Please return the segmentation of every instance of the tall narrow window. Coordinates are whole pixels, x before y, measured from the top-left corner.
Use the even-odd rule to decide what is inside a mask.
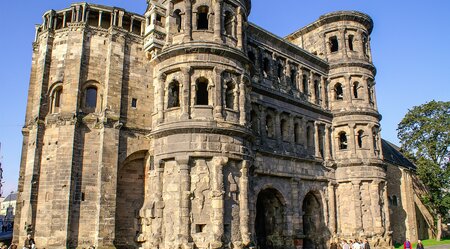
[[[171,82],[168,89],[168,108],[179,107],[180,105],[180,86],[179,82],[175,81]]]
[[[287,141],[288,140],[289,132],[289,128],[288,121],[286,119],[282,119],[280,123],[281,135],[281,137],[283,141]]]
[[[358,130],[358,135],[357,140],[358,148],[363,148],[364,131],[360,130],[359,132]]]
[[[209,10],[208,6],[201,6],[198,8],[197,19],[197,29],[200,30],[208,30],[209,28],[208,18]]]
[[[367,48],[368,50],[367,45],[367,36],[365,35],[364,34],[362,40],[362,44],[363,54],[366,55],[367,55]]]
[[[209,105],[208,83],[208,82],[205,78],[201,78],[197,80],[197,82],[196,87],[197,85],[196,94],[196,105]]]
[[[303,92],[304,94],[308,94],[308,83],[307,74],[306,76],[304,73],[302,82],[303,88]]]
[[[373,106],[374,104],[374,100],[373,91],[373,87],[371,86],[368,87],[369,103]]]
[[[340,134],[339,132],[339,149],[342,150],[346,150],[348,147],[347,136],[345,132],[341,132]]]
[[[332,36],[334,37],[330,37],[329,44],[330,42],[330,52],[337,52],[339,49],[339,45],[338,40],[336,36]]]
[[[294,139],[295,143],[299,144],[300,142],[300,127],[299,123],[295,123],[294,126]]]
[[[283,67],[282,63],[278,63],[277,71],[277,75],[278,79],[281,79],[283,75]]]
[[[343,100],[343,89],[341,84],[339,83],[338,82],[335,86],[335,99],[338,100]]]
[[[173,15],[175,19],[175,23],[177,30],[178,33],[180,33],[182,28],[182,23],[181,10],[177,9],[178,10],[175,10]]]
[[[60,110],[61,103],[62,91],[62,87],[59,87],[55,89],[52,96],[52,113],[58,113]]]
[[[235,105],[234,106],[235,98],[235,84],[232,82],[227,82],[226,85],[226,96],[225,100],[226,108],[233,109],[234,109]]]
[[[373,147],[376,152],[378,149],[378,136],[377,131],[373,131]]]
[[[85,106],[89,108],[96,108],[97,106],[97,88],[95,87],[88,87],[86,90]]]
[[[257,114],[253,109],[250,114],[251,121],[251,125],[252,129],[255,133],[258,133],[258,116]]]
[[[268,77],[269,76],[270,68],[270,63],[268,58],[264,58],[263,61],[263,69],[264,77]]]
[[[353,35],[349,35],[348,37],[348,41],[349,49],[350,51],[354,51],[353,43],[354,39],[354,36]]]
[[[353,92],[354,98],[359,98],[359,91],[360,87],[359,82],[355,82],[353,85]]]
[[[225,30],[225,34],[231,36],[233,36],[234,22],[234,16],[232,12],[226,10],[224,20]]]
[[[321,93],[320,91],[321,91],[320,85],[318,80],[315,80],[314,82],[314,86],[315,96],[316,104],[319,104],[321,99],[320,97]]]
[[[256,58],[255,54],[251,51],[249,51],[248,54],[248,56],[251,62],[254,64],[256,63]]]
[[[291,73],[290,78],[292,86],[295,88],[297,83],[296,76],[297,78],[297,74],[296,70],[291,70]]]
[[[267,115],[266,118],[266,133],[268,138],[273,138],[274,136],[274,123],[273,119],[271,115]]]
[[[306,128],[306,139],[307,139],[306,143],[308,147],[312,147],[313,136],[311,127],[308,125]]]

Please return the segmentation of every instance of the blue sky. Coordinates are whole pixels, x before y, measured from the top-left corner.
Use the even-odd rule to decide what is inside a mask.
[[[382,137],[397,144],[396,127],[409,108],[429,101],[433,99],[446,101],[450,101],[450,78],[448,74],[450,70],[450,0],[419,1],[403,0],[281,0],[274,1],[264,0],[253,0],[252,14],[250,16],[250,21],[280,36],[284,36],[316,20],[320,15],[337,10],[357,10],[367,13],[374,19],[375,27],[371,37],[371,41],[374,63],[378,70],[376,88],[379,111],[383,115],[382,126]],[[0,68],[0,141],[2,145],[1,151],[4,174],[4,195],[17,188],[17,183],[22,142],[21,129],[24,119],[31,60],[31,46],[34,36],[34,24],[41,24],[43,12],[50,9],[61,9],[67,7],[71,1],[55,0],[17,0],[9,2],[0,9],[0,21],[2,25]],[[146,0],[104,0],[90,2],[121,7],[137,13],[144,13],[146,6]]]

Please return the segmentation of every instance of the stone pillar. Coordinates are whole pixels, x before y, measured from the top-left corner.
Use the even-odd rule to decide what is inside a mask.
[[[355,123],[351,123],[348,125],[350,132],[348,141],[348,145],[352,147],[350,148],[352,152],[352,156],[353,158],[356,157],[356,145],[355,128],[356,127]]]
[[[215,0],[214,7],[214,40],[217,42],[223,42],[222,37],[222,4],[223,0]]]
[[[182,67],[183,82],[180,86],[181,88],[180,97],[181,101],[180,106],[181,104],[181,115],[180,119],[184,120],[189,119],[190,115],[190,100],[189,96],[190,96],[191,75],[191,71],[190,67],[184,67],[183,69]]]
[[[293,213],[292,221],[293,225],[293,232],[296,236],[296,234],[301,234],[301,220],[302,218],[300,214],[301,213],[300,206],[301,205],[292,205]],[[292,198],[292,202],[295,203],[299,203],[299,188],[298,179],[293,179],[291,180]]]
[[[212,161],[213,166],[213,170],[211,172],[212,177],[211,190],[212,216],[211,214],[212,234],[211,249],[218,249],[223,247],[222,238],[224,234],[224,228],[223,224],[224,220],[224,194],[225,192],[224,187],[224,183],[223,168],[228,162],[228,157],[214,157]]]
[[[371,208],[370,206],[372,216],[373,218],[373,222],[372,226],[374,230],[373,231],[377,234],[382,234],[383,232],[380,207],[380,180],[373,180],[371,184],[370,185],[369,184],[370,188]]]
[[[102,17],[102,13],[104,12],[100,10],[99,12],[98,27],[101,27]]]
[[[321,102],[322,106],[323,109],[327,109],[327,100],[326,102],[327,96],[327,88],[326,79],[325,77],[321,77],[321,100],[322,98]]]
[[[223,112],[223,104],[224,106],[223,96],[222,92],[223,92],[222,78],[222,74],[225,70],[222,68],[216,67],[215,69],[214,67],[215,79],[215,83],[214,81],[215,87],[215,92],[214,115],[215,119],[222,120],[224,119]]]
[[[119,11],[119,12],[118,27],[122,28],[123,26],[123,19],[124,13],[123,11]]]
[[[160,124],[163,122],[164,122],[164,101],[165,93],[164,88],[165,84],[166,76],[164,73],[162,73],[158,76],[157,81],[157,88],[158,90],[156,91],[157,97],[155,98],[157,101],[156,106],[157,104],[157,123]]]
[[[171,28],[172,24],[171,20],[174,7],[172,0],[169,3],[169,6],[166,11],[166,21],[165,25],[166,33],[166,38],[164,46],[170,46],[172,43],[173,39],[172,34],[173,34]]]
[[[185,0],[185,19],[184,34],[185,32],[183,39],[184,42],[187,42],[192,40],[192,4],[191,0]]]
[[[384,183],[383,190],[383,209],[385,220],[385,230],[384,232],[389,234],[389,233],[391,230],[390,221],[389,206],[388,197],[387,186],[387,182],[382,182],[383,185]]]
[[[163,209],[164,205],[163,196],[163,190],[164,166],[164,161],[160,160],[158,164],[158,168],[156,170],[155,185],[155,198],[156,196],[154,211],[154,215],[156,224],[152,227],[156,230],[151,232],[153,236],[150,237],[150,243],[153,245],[158,245],[162,242],[163,216]]]
[[[320,158],[321,157],[319,143],[319,124],[320,123],[316,122],[314,124],[314,142],[315,152],[315,156],[316,158]]]
[[[316,103],[315,93],[314,82],[314,73],[311,72],[309,76],[308,89],[308,93],[310,102],[315,103]]]
[[[354,207],[353,205],[354,211],[354,221],[353,219],[354,225],[354,231],[356,235],[360,235],[358,234],[363,230],[362,223],[362,219],[361,200],[360,189],[361,181],[357,180],[356,181],[352,181],[352,191],[353,201]]]
[[[324,140],[324,159],[326,160],[330,160],[331,158],[330,138],[330,125],[325,125]]]
[[[237,14],[237,48],[241,50],[243,49],[244,39],[243,33],[244,33],[243,29],[244,25],[243,20],[243,12],[241,7],[238,7]]]
[[[63,14],[63,21],[62,28],[65,28],[67,24],[67,12],[66,10]]]
[[[184,248],[189,248],[189,242],[191,242],[190,233],[191,235],[190,228],[191,227],[190,220],[190,211],[191,201],[190,197],[191,195],[190,188],[191,190],[190,183],[190,175],[189,156],[175,158],[180,170],[180,190],[181,194],[180,217],[180,224],[179,233],[181,238],[181,242]]]
[[[239,107],[240,117],[240,123],[243,127],[244,126],[247,124],[247,108],[248,104],[247,93],[247,86],[248,80],[244,75],[241,79],[239,87],[239,102],[237,102]],[[236,93],[235,96],[237,95]]]
[[[344,28],[340,28],[339,30],[339,34],[341,42],[340,43],[343,49],[342,51],[343,51],[345,57],[348,57],[347,45],[345,35],[345,30]]]
[[[248,201],[249,196],[248,192],[249,192],[248,188],[249,188],[248,170],[251,163],[247,160],[243,160],[242,163],[240,182],[239,204],[240,206],[240,228],[241,232],[242,242],[244,246],[248,246],[251,241],[250,237],[249,220],[249,199]]]
[[[373,130],[373,126],[374,125],[370,124],[368,126],[368,140],[370,141],[367,141],[366,146],[367,144],[370,150],[370,154],[371,156],[375,155],[374,141]]]
[[[280,145],[281,145],[283,141],[283,139],[281,135],[281,116],[280,118],[281,113],[278,111],[276,109],[274,115],[275,113],[274,132],[274,140],[275,138],[279,146]]]
[[[352,104],[352,98],[353,100],[351,81],[351,77],[350,75],[346,75],[344,76],[345,80],[345,86],[344,86],[347,91],[348,98],[345,98],[344,96],[344,100],[346,99],[350,105],[351,102]]]
[[[335,187],[334,183],[329,182],[328,189],[329,199],[328,197],[329,203],[329,224],[330,232],[332,235],[336,234],[336,204]]]

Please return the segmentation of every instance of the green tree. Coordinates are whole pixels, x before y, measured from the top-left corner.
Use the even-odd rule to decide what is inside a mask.
[[[411,108],[397,127],[398,137],[402,145],[402,149],[406,152],[407,156],[417,165],[417,174],[428,190],[428,195],[422,198],[423,202],[431,209],[436,221],[437,234],[436,236],[439,241],[442,233],[441,228],[443,217],[447,217],[450,209],[450,154],[449,150],[450,146],[450,102],[434,101],[434,100],[425,104]]]

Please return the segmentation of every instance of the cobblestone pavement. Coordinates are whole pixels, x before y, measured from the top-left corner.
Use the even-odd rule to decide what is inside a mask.
[[[446,244],[448,245],[443,245],[431,246],[427,247],[425,246],[426,249],[450,249],[450,244]]]

